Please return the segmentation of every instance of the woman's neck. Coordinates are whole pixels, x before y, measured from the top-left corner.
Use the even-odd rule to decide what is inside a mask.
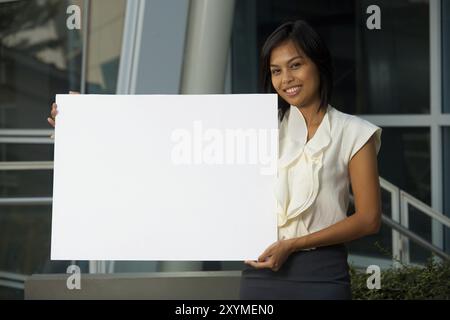
[[[305,120],[307,127],[313,127],[317,126],[321,123],[322,119],[325,114],[326,110],[321,108],[320,107],[320,100],[319,102],[311,103],[312,104],[307,104],[297,107],[302,114]]]

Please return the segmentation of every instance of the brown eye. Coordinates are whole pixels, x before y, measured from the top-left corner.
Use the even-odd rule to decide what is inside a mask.
[[[280,70],[278,69],[272,69],[271,71],[272,75],[278,75],[280,72]]]
[[[297,62],[295,64],[294,62],[291,66],[291,68],[295,69],[300,67],[301,65],[301,63]]]

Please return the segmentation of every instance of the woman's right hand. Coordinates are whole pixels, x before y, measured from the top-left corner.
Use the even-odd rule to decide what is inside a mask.
[[[47,119],[47,120],[52,127],[55,128],[56,122],[56,116],[58,112],[57,110],[57,106],[55,102],[53,102],[51,106],[51,111],[50,115]],[[79,94],[79,92],[69,91],[69,94]],[[50,137],[53,138],[53,135]]]
[[[51,111],[50,115],[47,119],[47,120],[52,127],[55,127],[55,124],[57,112],[57,106],[55,102],[53,102],[51,106]]]

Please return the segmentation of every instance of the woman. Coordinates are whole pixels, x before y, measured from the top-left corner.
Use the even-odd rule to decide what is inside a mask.
[[[350,282],[345,243],[379,231],[381,214],[380,193],[376,157],[380,147],[381,129],[362,119],[340,112],[329,105],[332,88],[332,69],[329,51],[317,33],[305,22],[297,21],[284,24],[275,30],[268,38],[262,49],[261,63],[264,88],[269,92],[277,91],[279,98],[280,140],[278,172],[276,190],[279,240],[266,249],[259,257],[258,261],[245,261],[249,266],[243,271],[241,285],[241,299],[351,299]],[[354,196],[356,213],[346,218],[351,183]],[[54,127],[57,110],[53,103],[49,123]]]
[[[330,53],[319,35],[303,20],[283,24],[270,35],[263,46],[261,57],[262,77],[265,90],[271,92],[276,91],[280,99],[279,109],[280,133],[278,173],[276,187],[278,226],[278,241],[267,248],[256,261],[245,261],[248,267],[242,272],[241,299],[351,299],[350,281],[345,243],[379,231],[381,218],[381,201],[376,157],[380,147],[381,129],[365,120],[340,112],[329,105],[332,87],[332,69]],[[350,183],[355,201],[355,213],[347,218]]]

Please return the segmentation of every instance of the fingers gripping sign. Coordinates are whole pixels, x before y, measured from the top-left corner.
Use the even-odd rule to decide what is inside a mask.
[[[274,271],[278,271],[282,266],[289,256],[293,251],[292,240],[279,240],[271,245],[259,256],[257,261],[253,261],[249,260],[245,261],[245,263],[255,268],[259,269],[268,268]]]
[[[50,115],[47,119],[48,122],[54,129],[56,125],[56,117],[58,113],[57,106],[55,102],[53,102],[51,106],[51,110]],[[69,94],[80,94],[79,92],[71,91],[69,91]],[[53,134],[49,137],[52,139],[54,139],[54,134]]]

